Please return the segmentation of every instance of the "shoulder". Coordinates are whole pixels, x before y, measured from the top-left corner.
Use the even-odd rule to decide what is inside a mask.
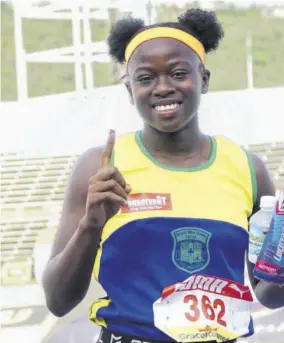
[[[99,167],[101,157],[103,152],[104,146],[100,146],[98,147],[94,147],[87,150],[80,155],[77,159],[74,165],[73,170],[73,175],[86,175],[91,174],[97,171]]]
[[[104,146],[100,146],[98,147],[94,147],[87,150],[80,155],[75,163],[73,170],[73,173],[77,174],[81,174],[85,175],[92,174],[97,171],[99,167],[100,161],[104,148]]]
[[[263,196],[268,195],[275,195],[275,187],[269,172],[265,163],[262,159],[262,158],[255,154],[248,152],[248,153],[251,157],[252,164],[254,169],[256,182],[257,192],[257,196],[255,204],[255,211],[258,210],[260,202],[260,198]]]
[[[239,170],[244,166],[248,165],[250,173],[252,184],[254,191],[254,211],[258,210],[261,197],[265,195],[275,195],[275,188],[271,177],[265,163],[261,157],[251,152],[244,147],[238,144],[229,138],[222,136],[216,136],[217,145],[220,145],[223,154],[225,154]],[[243,161],[243,164],[240,162]]]
[[[68,181],[66,186],[64,202],[63,209],[68,208],[69,213],[73,212],[74,213],[79,209],[77,208],[85,207],[89,185],[90,179],[93,176],[98,172],[100,163],[101,156],[103,152],[103,147],[95,147],[87,150],[80,155],[77,159],[74,164],[71,172],[68,178]]]
[[[242,146],[233,140],[225,136],[217,135],[219,136],[214,136],[216,143],[216,151],[217,155],[224,159],[229,163],[231,167],[237,171],[244,171],[246,170],[249,174],[251,167],[251,160],[250,156],[243,146]]]
[[[105,145],[100,145],[102,146],[93,147],[87,150],[80,155],[74,165],[72,177],[78,177],[81,179],[89,180],[89,178],[96,174],[99,168],[102,154],[105,148]],[[129,145],[135,140],[136,132],[130,132],[117,137],[114,148],[115,152],[117,149],[120,153],[129,149]]]
[[[227,153],[237,152],[242,154],[246,153],[246,152],[242,146],[233,140],[225,136],[219,135],[215,136],[212,137],[215,139],[217,146],[217,150],[218,148],[221,149],[224,153],[228,152]]]
[[[77,197],[80,193],[84,196],[87,191],[89,183],[90,178],[96,174],[99,170],[100,160],[103,152],[104,146],[100,146],[98,147],[94,147],[87,150],[80,155],[75,162],[70,176],[69,177],[67,188],[73,195]]]

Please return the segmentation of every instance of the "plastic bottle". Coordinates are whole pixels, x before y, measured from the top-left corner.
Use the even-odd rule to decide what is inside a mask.
[[[276,204],[275,210],[274,212],[269,230],[265,239],[254,269],[254,274],[256,278],[262,279],[276,283],[280,285],[284,285],[284,189],[283,189]]]
[[[249,224],[250,229],[249,232],[250,236],[249,241],[248,258],[251,263],[256,264],[260,251],[266,235],[263,231],[269,229],[275,207],[276,201],[276,197],[272,196],[262,196],[260,202],[260,210],[251,217]]]

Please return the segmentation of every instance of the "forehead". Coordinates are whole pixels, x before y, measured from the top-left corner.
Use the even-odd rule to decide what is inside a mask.
[[[183,43],[175,39],[171,38],[158,38],[143,43],[136,49],[131,58],[129,62],[129,71],[135,71],[135,69],[144,65],[145,64],[153,66],[153,67],[158,65],[160,66],[168,64],[170,61],[175,60],[175,62],[182,61],[186,61],[191,64],[195,64],[199,62],[199,59],[195,52],[189,47]]]

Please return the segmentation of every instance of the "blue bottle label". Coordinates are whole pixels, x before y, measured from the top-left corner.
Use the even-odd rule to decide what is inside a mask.
[[[284,194],[282,193],[279,198],[277,202],[275,212],[273,216],[268,234],[264,241],[259,255],[257,261],[254,271],[254,275],[258,278],[274,282],[280,284],[284,284]]]

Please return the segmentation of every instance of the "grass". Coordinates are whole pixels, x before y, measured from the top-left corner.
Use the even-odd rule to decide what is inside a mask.
[[[219,10],[217,14],[225,29],[225,38],[217,52],[209,55],[207,61],[207,65],[212,74],[211,83],[211,90],[221,90],[242,89],[247,87],[246,60],[246,47],[245,43],[247,32],[251,32],[253,44],[254,80],[255,87],[276,87],[284,84],[284,70],[282,61],[284,54],[284,20],[275,18],[265,18],[258,9],[244,10]],[[72,64],[33,64],[28,64],[28,83],[29,97],[37,96],[70,91],[74,91],[74,73]],[[71,21],[23,20],[24,44],[26,51],[30,52],[71,45]],[[1,101],[9,101],[17,99],[13,19],[13,15],[11,7],[1,2],[2,17],[1,24],[2,37],[1,42]],[[111,76],[113,66],[109,64],[94,64],[94,78],[96,88],[114,83]],[[106,39],[110,26],[107,21],[98,20],[92,22],[92,40],[97,41]],[[158,21],[175,20],[176,16],[183,11],[174,6],[161,6],[158,12]]]
[[[63,92],[73,91],[75,86],[74,69],[73,64],[47,63],[30,63],[28,66],[28,86],[29,96],[37,96]],[[27,53],[37,51],[72,45],[71,26],[71,21],[63,20],[54,21],[44,20],[33,20],[23,19],[24,47]],[[13,13],[11,7],[5,4],[1,3],[1,33],[2,37],[1,44],[1,70],[2,84],[1,86],[2,100],[7,101],[17,99],[15,60],[14,32]],[[111,81],[110,74],[111,66],[107,64],[99,64],[93,63],[93,72],[96,87],[108,85]],[[109,30],[109,26],[107,22],[99,20],[97,21],[91,21],[92,29],[92,40],[97,41],[106,39]]]
[[[275,18],[265,18],[258,9],[242,10],[237,10],[230,9],[226,10],[218,10],[217,15],[224,28],[225,36],[218,50],[207,56],[207,67],[212,71],[211,84],[211,90],[227,90],[242,89],[247,87],[246,56],[246,41],[247,33],[250,32],[252,37],[252,52],[254,72],[254,86],[258,88],[269,87],[276,87],[284,84],[284,69],[281,62],[284,51],[284,20]],[[174,20],[180,14],[185,11],[173,5],[169,11],[165,6],[160,8],[158,19],[160,21],[164,20],[169,21]]]

